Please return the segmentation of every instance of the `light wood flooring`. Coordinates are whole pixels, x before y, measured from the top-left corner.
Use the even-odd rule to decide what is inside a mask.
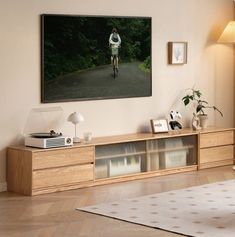
[[[232,171],[231,166],[210,169],[165,176],[134,181],[125,182],[116,184],[93,187],[70,191],[31,197],[22,196],[11,193],[0,193],[0,236],[9,237],[48,237],[52,236],[59,237],[73,237],[77,236],[82,237],[159,237],[174,237],[179,235],[156,229],[142,226],[87,213],[76,211],[75,208],[83,206],[96,204],[118,200],[121,200],[125,198],[136,197],[166,191],[178,189],[231,179],[235,179],[235,171]]]

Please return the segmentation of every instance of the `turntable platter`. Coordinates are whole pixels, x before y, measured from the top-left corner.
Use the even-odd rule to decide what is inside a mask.
[[[52,131],[48,133],[43,133],[45,132],[41,133],[35,133],[29,134],[33,137],[38,138],[53,138],[57,137],[62,136],[62,133],[56,133],[53,131]]]

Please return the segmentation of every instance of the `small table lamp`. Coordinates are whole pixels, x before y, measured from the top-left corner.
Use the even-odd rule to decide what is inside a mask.
[[[230,21],[225,28],[223,32],[217,42],[220,43],[228,43],[226,44],[230,43],[234,44],[235,42],[235,21]],[[235,164],[233,167],[233,170],[235,170]]]
[[[78,143],[80,142],[80,138],[77,135],[77,124],[84,121],[84,118],[81,113],[77,112],[73,112],[75,113],[70,114],[68,118],[69,119],[67,120],[75,125],[75,138],[74,136],[73,141],[74,143]]]

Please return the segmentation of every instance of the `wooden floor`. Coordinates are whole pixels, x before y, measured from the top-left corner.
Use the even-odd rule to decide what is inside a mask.
[[[0,194],[0,236],[9,237],[45,237],[54,236],[58,237],[63,236],[73,237],[77,236],[82,237],[148,237],[171,237],[179,235],[156,229],[133,224],[83,212],[76,211],[75,208],[83,206],[125,199],[123,198],[137,197],[150,194],[210,183],[231,179],[235,179],[235,172],[231,170],[231,166],[204,170],[172,175],[161,177],[146,179],[115,184],[88,188],[77,190],[31,197],[27,197],[5,192]]]

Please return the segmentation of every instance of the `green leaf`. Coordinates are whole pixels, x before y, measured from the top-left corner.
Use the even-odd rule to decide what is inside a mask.
[[[202,103],[208,104],[208,102],[203,100],[199,101]]]
[[[186,107],[189,103],[191,101],[187,98],[185,99],[184,100],[184,104]]]
[[[202,93],[198,90],[194,90],[194,92],[197,96],[199,99],[201,97]]]
[[[223,118],[223,114],[217,107],[213,106],[214,111],[218,111]]]
[[[202,105],[198,105],[196,109],[196,111],[197,113],[201,111],[202,111],[203,107],[204,108],[206,107]]]

